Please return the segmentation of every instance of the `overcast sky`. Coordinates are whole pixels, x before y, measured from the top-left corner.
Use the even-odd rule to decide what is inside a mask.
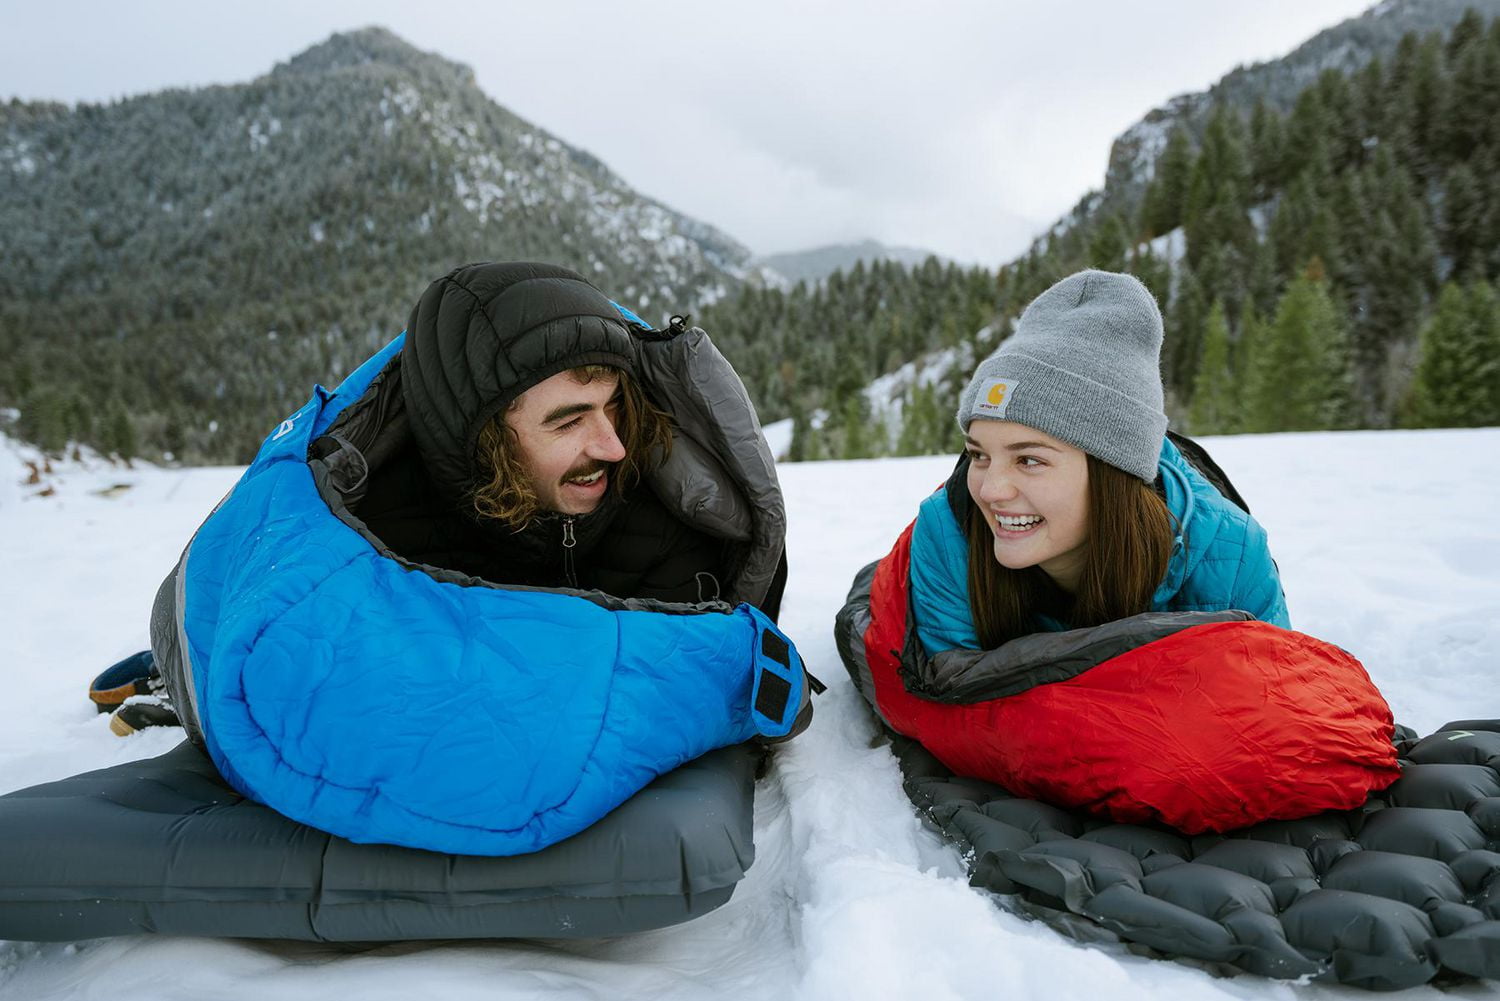
[[[1256,4],[1180,0],[909,3],[758,0],[747,5],[706,2],[420,4],[379,0],[237,4],[168,0],[82,3],[71,0],[0,0],[0,98],[100,101],[175,86],[244,82],[339,30],[381,23],[418,47],[469,64],[486,94],[513,112],[598,156],[639,191],[727,231],[760,254],[873,237],[887,243],[920,246],[960,260],[1002,264],[1103,179],[1111,140],[1150,109],[1179,93],[1204,89],[1236,65],[1280,57],[1319,30],[1363,11],[1369,0],[1262,0]]]

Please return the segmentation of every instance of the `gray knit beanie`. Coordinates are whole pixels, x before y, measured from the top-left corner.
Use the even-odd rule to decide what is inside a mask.
[[[979,367],[961,397],[956,419],[966,434],[971,421],[978,418],[1012,421],[1044,432],[1148,482],[1154,481],[1167,425],[1159,363],[1164,327],[1156,299],[1137,278],[1127,275],[1088,269],[1061,280],[1035,299],[1024,311],[1013,334]]]

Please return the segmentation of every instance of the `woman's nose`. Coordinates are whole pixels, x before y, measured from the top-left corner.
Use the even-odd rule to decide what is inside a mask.
[[[992,468],[986,475],[981,485],[980,498],[986,505],[1013,499],[1017,493],[1012,479],[1002,471]]]

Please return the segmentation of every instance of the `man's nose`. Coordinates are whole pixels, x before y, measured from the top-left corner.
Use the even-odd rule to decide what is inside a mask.
[[[619,462],[625,457],[626,451],[612,421],[605,419],[600,421],[591,440],[589,451],[590,457],[600,461]]]

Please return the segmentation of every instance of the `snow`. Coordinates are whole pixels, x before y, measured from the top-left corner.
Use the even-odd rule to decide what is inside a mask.
[[[1149,241],[1146,246],[1150,253],[1169,264],[1175,271],[1179,262],[1186,256],[1186,243],[1185,230],[1180,226],[1168,232],[1158,236]]]
[[[65,944],[0,943],[0,997],[45,1001],[117,996],[181,999],[441,998],[660,999],[995,999],[1063,1001],[1369,998],[1365,992],[1254,978],[1217,979],[1191,967],[1073,943],[966,887],[962,858],[919,820],[900,788],[899,772],[838,661],[830,626],[856,569],[885,552],[924,496],[947,476],[951,456],[781,465],[789,515],[790,577],[781,621],[814,672],[830,685],[809,731],[779,751],[756,796],[756,863],[728,905],[690,924],[631,937],[577,942],[402,943],[361,950],[309,944],[146,936]],[[1500,428],[1463,431],[1318,433],[1203,439],[1270,533],[1296,627],[1339,644],[1361,658],[1403,722],[1427,732],[1449,719],[1500,715],[1495,679],[1500,619]],[[13,706],[0,733],[0,792],[166,751],[181,738],[174,730],[115,738],[85,700],[86,683],[105,665],[146,645],[148,611],[157,585],[198,523],[236,480],[238,469],[122,468],[94,458],[59,464],[28,484],[30,451],[0,438],[0,546],[13,570],[0,579],[9,642],[3,678]],[[1494,984],[1406,991],[1405,998],[1500,997]]]
[[[779,461],[784,459],[788,456],[794,431],[794,421],[789,417],[764,426],[762,432],[770,449],[771,455]]]

